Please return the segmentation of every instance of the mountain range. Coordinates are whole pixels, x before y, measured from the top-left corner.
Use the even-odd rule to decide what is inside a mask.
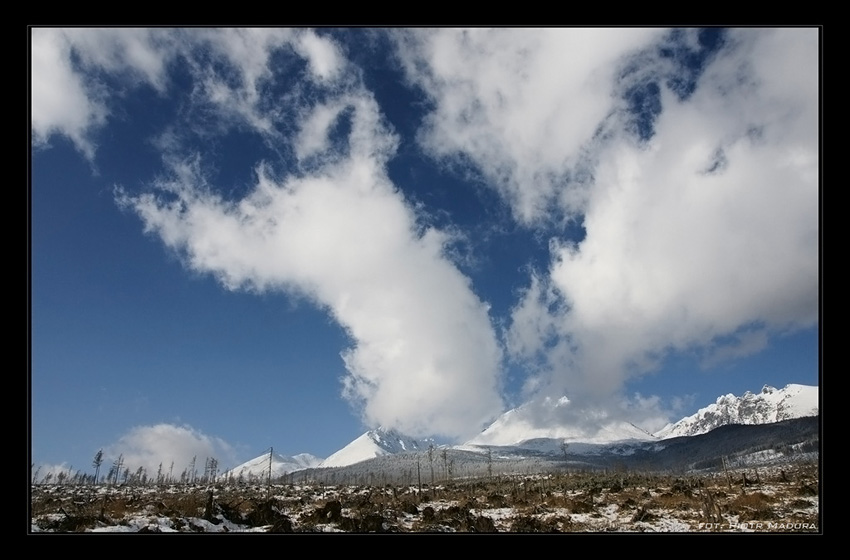
[[[458,452],[479,454],[498,449],[505,455],[537,454],[544,456],[566,455],[568,447],[572,456],[645,454],[656,451],[687,448],[683,441],[712,431],[724,426],[770,424],[819,415],[819,391],[817,386],[790,384],[781,390],[765,385],[759,393],[747,392],[740,397],[730,394],[718,397],[716,401],[692,415],[670,424],[655,433],[650,433],[628,422],[615,420],[596,422],[585,419],[567,424],[556,420],[569,418],[570,402],[567,398],[530,403],[506,412],[478,435],[462,445],[447,447]],[[368,431],[324,460],[308,454],[302,454],[291,457],[273,454],[271,471],[272,477],[313,468],[338,468],[392,455],[403,456],[419,453],[435,446],[432,439],[418,440],[389,429],[379,428]],[[269,472],[269,453],[231,469],[232,476],[264,476]],[[555,419],[549,426],[541,427],[540,417]],[[808,438],[816,427],[807,422],[805,429]],[[777,436],[771,432],[771,445],[777,445]],[[756,432],[749,429],[747,438],[755,438]]]

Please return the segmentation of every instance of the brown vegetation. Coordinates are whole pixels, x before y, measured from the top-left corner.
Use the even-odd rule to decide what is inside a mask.
[[[348,532],[371,533],[404,532],[594,532],[599,531],[644,532],[657,531],[690,532],[752,531],[757,532],[819,532],[818,474],[816,465],[805,465],[774,472],[736,472],[732,478],[724,475],[680,476],[622,472],[582,472],[542,475],[504,476],[472,480],[458,480],[434,486],[340,486],[304,484],[274,485],[97,486],[33,485],[31,495],[31,527],[33,531],[76,532],[118,530],[144,532]]]

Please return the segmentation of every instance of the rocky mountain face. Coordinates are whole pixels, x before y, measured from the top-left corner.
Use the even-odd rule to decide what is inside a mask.
[[[771,423],[789,419],[819,415],[819,402],[818,387],[790,384],[780,390],[766,385],[758,394],[747,392],[739,397],[729,394],[718,397],[716,402],[700,410],[695,414],[668,425],[654,434],[658,438],[666,438],[704,434],[718,427],[731,424],[757,425]]]

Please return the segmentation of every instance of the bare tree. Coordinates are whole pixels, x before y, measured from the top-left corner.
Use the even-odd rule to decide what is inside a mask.
[[[567,454],[567,450],[569,446],[567,442],[566,441],[562,441],[560,445],[560,449],[561,449],[564,456],[565,462],[568,458]]]
[[[422,488],[421,475],[421,457],[419,453],[416,454],[417,462],[417,477],[419,494],[421,495]]]
[[[124,464],[123,454],[118,455],[120,456],[113,462],[111,473],[112,471],[114,478],[113,482],[116,486],[119,482],[119,478],[122,473],[122,468]]]
[[[94,484],[96,485],[98,480],[99,472],[101,466],[103,462],[103,450],[101,449],[95,454],[94,459],[92,464],[95,469],[95,473]]]
[[[487,452],[487,461],[488,477],[492,479],[492,449],[488,447]]]
[[[218,464],[217,460],[213,457],[208,457],[205,462],[204,481],[208,483],[214,483],[216,476]]]
[[[429,445],[428,452],[428,456],[430,465],[431,479],[431,483],[433,486],[434,482],[434,470],[433,463],[434,447],[433,443]]]

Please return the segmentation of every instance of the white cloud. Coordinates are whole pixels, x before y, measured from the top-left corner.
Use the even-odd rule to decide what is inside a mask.
[[[212,104],[219,113],[219,118],[225,117],[239,124],[245,123],[265,134],[273,134],[275,115],[266,113],[260,106],[263,99],[265,82],[271,77],[269,59],[276,49],[292,44],[296,40],[291,29],[237,28],[209,30],[197,30],[190,34],[191,40],[205,47],[197,59],[192,60],[195,83],[195,104]],[[222,67],[214,68],[204,56],[213,56]]]
[[[506,347],[513,358],[531,363],[526,395],[567,392],[594,405],[615,395],[617,410],[660,407],[651,397],[622,401],[625,381],[656,366],[670,350],[706,349],[711,360],[757,350],[775,333],[815,325],[818,317],[818,30],[804,29],[745,29],[728,31],[725,46],[710,60],[692,95],[681,100],[667,90],[664,79],[672,64],[655,49],[665,31],[657,29],[449,29],[397,32],[398,51],[410,78],[434,103],[418,139],[434,157],[471,164],[510,205],[518,222],[541,231],[568,217],[582,220],[587,236],[578,244],[554,238],[548,270],[537,271],[514,310]],[[65,133],[90,158],[95,151],[90,133],[107,120],[109,100],[87,73],[94,69],[166,92],[168,65],[181,54],[196,86],[188,103],[216,110],[215,123],[247,125],[279,149],[291,147],[301,166],[296,175],[276,174],[259,162],[255,189],[239,201],[224,201],[204,179],[201,158],[177,161],[182,135],[165,133],[171,176],[155,193],[120,199],[193,270],[214,274],[227,289],[278,290],[307,295],[349,331],[353,346],[342,354],[347,368],[344,394],[361,405],[365,421],[419,434],[464,435],[500,411],[499,376],[501,353],[486,307],[447,256],[447,233],[426,228],[388,179],[385,167],[398,142],[381,120],[380,111],[334,43],[308,30],[262,29],[115,31],[34,29],[32,128],[36,144]],[[625,110],[624,90],[651,80],[661,85],[661,107],[651,140],[638,142]],[[282,94],[272,67],[279,49],[290,48],[307,63],[305,76],[322,95],[307,94],[298,83]],[[342,114],[353,126],[341,149],[331,135]],[[278,132],[297,131],[291,142]],[[696,33],[683,36],[695,48]]]
[[[92,160],[96,147],[91,135],[97,128],[104,125],[110,113],[110,95],[92,72],[105,71],[126,80],[132,86],[147,83],[161,93],[165,92],[167,63],[176,53],[176,34],[163,30],[139,29],[33,28],[31,32],[31,84],[32,88],[31,123],[35,145],[46,145],[52,134],[65,134],[85,156]]]
[[[148,232],[154,232],[194,270],[214,274],[228,289],[279,290],[306,295],[326,310],[348,331],[354,345],[342,354],[349,375],[344,379],[344,395],[360,407],[367,425],[392,427],[414,435],[469,436],[503,409],[498,387],[501,353],[485,304],[474,295],[469,282],[443,253],[449,238],[440,231],[418,227],[416,216],[386,176],[385,164],[394,152],[397,140],[383,125],[376,102],[363,90],[354,89],[336,95],[329,105],[349,113],[352,127],[345,146],[324,156],[310,173],[275,180],[265,166],[259,165],[255,190],[238,202],[227,202],[216,196],[202,177],[199,160],[173,164],[173,180],[159,184],[160,193],[120,199],[139,214]],[[297,111],[302,118],[296,152],[305,157],[327,149],[327,130],[333,115],[317,118],[329,109],[321,106],[314,110],[308,106]]]
[[[313,75],[323,81],[331,80],[338,75],[344,65],[344,61],[335,44],[328,40],[321,38],[312,32],[301,32],[295,46],[300,55],[308,60]]]
[[[349,71],[336,45],[308,30],[266,29],[192,29],[121,33],[92,30],[61,31],[61,49],[44,39],[46,58],[78,92],[78,104],[95,103],[83,122],[57,130],[85,142],[92,127],[102,124],[108,113],[106,99],[92,98],[94,80],[81,70],[96,69],[133,87],[146,82],[161,91],[169,87],[164,73],[171,61],[185,65],[195,89],[181,101],[189,133],[173,128],[158,137],[172,178],[159,182],[158,192],[132,197],[118,189],[119,203],[138,212],[146,228],[183,256],[189,269],[214,274],[227,289],[278,290],[307,295],[346,328],[354,344],[342,355],[349,374],[343,382],[344,394],[361,409],[366,424],[393,427],[417,435],[467,436],[503,409],[498,389],[501,355],[485,304],[474,295],[469,282],[443,253],[448,239],[443,232],[418,227],[416,216],[386,176],[385,164],[395,150],[397,140],[384,125],[374,99],[360,87],[358,73]],[[191,150],[183,143],[196,127],[210,125],[221,127],[246,126],[280,150],[290,142],[305,171],[277,180],[266,165],[258,161],[256,189],[238,202],[225,202],[205,180],[201,158],[180,159],[179,153]],[[307,63],[308,72],[297,78],[275,75],[273,53],[288,46]],[[129,435],[122,443],[126,461],[143,461],[149,469],[155,449],[144,439],[150,430]],[[331,149],[330,128],[342,110],[352,123],[343,149]],[[66,104],[35,123],[45,136],[70,109]],[[305,94],[301,77],[314,80],[323,98]],[[301,132],[293,141],[278,135],[278,126]],[[217,119],[204,118],[200,126],[192,116],[214,110]],[[81,67],[71,67],[71,48],[77,54]],[[50,68],[38,67],[33,74],[43,79]]]
[[[311,30],[294,30],[282,28],[170,29],[118,28],[33,28],[32,33],[32,127],[35,143],[45,146],[51,134],[66,134],[89,159],[93,158],[95,149],[91,134],[105,123],[110,114],[109,106],[116,91],[107,91],[95,75],[102,71],[131,89],[145,83],[164,95],[168,91],[168,66],[180,57],[187,63],[194,83],[194,103],[211,105],[216,108],[220,120],[246,124],[267,135],[274,135],[276,114],[264,105],[268,98],[272,73],[269,66],[270,56],[279,49],[289,46],[305,56],[311,71],[308,75],[319,81],[330,82],[340,73],[343,62],[334,44],[318,36]],[[207,63],[211,55],[223,63],[216,69]]]
[[[175,479],[179,479],[182,472],[189,467],[194,457],[197,474],[202,476],[207,459],[215,458],[222,469],[235,464],[236,459],[233,447],[222,439],[208,435],[188,425],[181,426],[164,423],[150,426],[138,426],[130,430],[115,442],[103,448],[104,460],[100,473],[101,477],[106,477],[110,467],[120,456],[123,460],[122,465],[133,473],[142,466],[149,478],[155,478],[161,466],[163,475],[170,475]]]
[[[581,211],[582,193],[574,184],[568,191],[564,187],[580,170],[586,148],[603,122],[618,105],[611,88],[626,56],[660,36],[661,31],[653,29],[443,29],[411,31],[399,34],[397,44],[410,81],[422,87],[436,106],[427,117],[420,138],[424,147],[436,157],[466,156],[511,205],[517,219],[527,224],[547,217],[547,209],[558,199],[572,212]]]
[[[818,35],[816,29],[730,30],[722,48],[709,59],[692,95],[679,97],[668,89],[667,77],[683,70],[659,50],[667,30],[554,29],[550,30],[450,30],[400,32],[396,41],[410,81],[421,87],[434,103],[419,139],[434,156],[471,162],[511,206],[517,220],[531,227],[576,216],[583,221],[587,237],[578,244],[553,238],[549,271],[534,273],[529,288],[514,309],[506,345],[512,356],[531,365],[526,393],[569,394],[590,405],[620,393],[628,379],[656,368],[670,349],[709,348],[715,357],[756,350],[767,341],[753,338],[733,349],[719,343],[754,326],[769,334],[816,325],[818,312]],[[624,94],[632,87],[650,83],[660,85],[660,113],[652,124],[655,135],[638,140]],[[681,35],[691,50],[699,46],[695,32]]]
[[[70,28],[56,31],[65,36],[80,59],[80,65],[89,68],[95,68],[118,74],[123,74],[138,83],[147,83],[162,93],[166,86],[166,71],[169,60],[173,55],[179,33],[163,29],[129,28],[102,28],[96,29]]]
[[[94,147],[88,135],[91,128],[103,124],[108,111],[102,101],[86,88],[81,77],[70,68],[70,42],[62,30],[34,28],[31,37],[31,124],[34,142],[38,145],[45,145],[52,134],[63,134],[68,136],[82,153],[91,158],[94,152]]]
[[[615,139],[601,150],[584,216],[586,238],[578,244],[555,243],[546,289],[558,292],[566,303],[555,310],[535,303],[543,289],[535,282],[515,311],[512,337],[519,351],[528,355],[540,324],[556,324],[562,342],[548,351],[552,388],[602,395],[618,391],[629,377],[653,369],[668,350],[706,347],[718,357],[756,351],[766,345],[765,334],[814,326],[818,317],[817,34],[812,30],[761,31],[743,30],[732,34],[729,47],[710,65],[692,97],[683,102],[666,93],[654,138],[644,147],[625,135]],[[718,341],[752,325],[761,325],[761,333],[725,350],[716,348]],[[722,165],[714,165],[722,153]]]

